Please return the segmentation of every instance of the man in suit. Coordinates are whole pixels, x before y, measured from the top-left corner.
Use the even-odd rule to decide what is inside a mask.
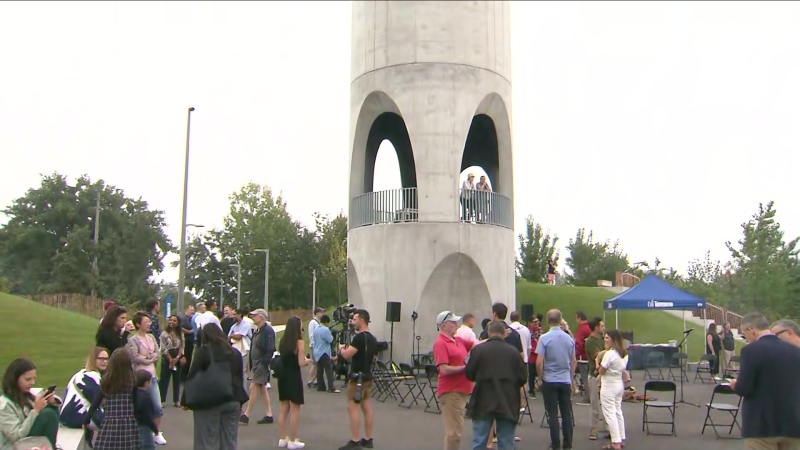
[[[730,382],[731,387],[743,398],[742,417],[742,433],[747,450],[800,450],[800,386],[797,382],[797,375],[800,371],[800,348],[783,341],[770,332],[770,324],[762,314],[753,313],[747,315],[742,319],[740,331],[744,336],[748,343],[741,351],[741,363],[738,377]]]

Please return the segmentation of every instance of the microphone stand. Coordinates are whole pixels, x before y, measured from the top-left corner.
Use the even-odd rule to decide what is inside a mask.
[[[415,311],[413,311],[411,316],[412,320],[412,360],[413,370],[418,370],[421,365],[420,357],[418,349],[419,347],[419,341],[416,335],[416,321],[418,317],[418,313]],[[417,341],[417,351],[414,355],[415,342],[415,338]]]
[[[678,345],[679,353],[680,377],[680,399],[676,402],[676,406],[679,404],[684,404],[694,406],[699,408],[700,405],[684,401],[684,378],[687,377],[684,368],[684,362],[680,355],[684,346],[685,342],[693,329],[689,329],[684,331],[684,337]],[[688,357],[687,360],[688,363]]]

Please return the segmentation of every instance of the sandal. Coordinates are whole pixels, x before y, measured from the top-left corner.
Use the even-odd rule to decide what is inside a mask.
[[[594,441],[597,440],[597,433],[592,432],[589,436],[589,439]]]

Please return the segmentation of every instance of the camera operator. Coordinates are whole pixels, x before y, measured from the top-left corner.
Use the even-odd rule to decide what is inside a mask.
[[[354,312],[351,322],[357,333],[352,339],[350,347],[341,346],[340,356],[351,362],[347,386],[348,409],[351,432],[351,440],[338,450],[348,450],[362,448],[373,448],[372,430],[373,424],[373,414],[370,394],[372,378],[372,365],[377,352],[377,340],[369,331],[368,326],[370,319],[369,313],[365,310],[359,309]],[[360,438],[360,415],[358,409],[359,405],[364,415],[365,429],[364,438]]]

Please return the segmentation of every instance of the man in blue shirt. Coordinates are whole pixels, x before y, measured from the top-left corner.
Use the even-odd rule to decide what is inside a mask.
[[[536,363],[537,371],[541,375],[542,383],[541,391],[544,399],[545,409],[548,415],[551,446],[553,450],[565,450],[572,449],[573,425],[572,420],[573,416],[571,403],[572,383],[577,364],[575,349],[575,342],[572,337],[561,329],[562,313],[555,308],[547,312],[547,322],[550,328],[548,332],[542,335],[539,340],[536,352],[538,356]],[[563,448],[559,433],[559,410],[561,417],[561,425],[563,436]]]
[[[331,348],[333,341],[333,337],[328,326],[330,322],[330,317],[323,314],[319,321],[320,323],[315,327],[312,339],[313,344],[312,351],[312,356],[317,368],[316,374],[317,380],[317,390],[337,393],[341,391],[334,388],[334,379],[331,352]],[[327,390],[325,379],[327,376]]]

